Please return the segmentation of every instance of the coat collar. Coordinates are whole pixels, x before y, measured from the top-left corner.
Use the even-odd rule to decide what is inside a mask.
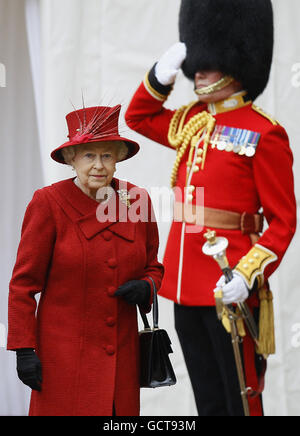
[[[115,178],[112,181],[112,187],[116,194],[107,202],[107,206],[104,210],[102,205],[95,200],[87,196],[74,182],[75,177],[52,185],[55,191],[59,193],[61,199],[60,204],[67,214],[80,228],[87,239],[90,239],[105,230],[110,231],[132,242],[135,237],[135,224],[128,220],[128,209],[127,205],[120,201],[118,192],[119,188],[124,189],[123,182]],[[103,222],[99,221],[103,211],[107,217],[108,210],[112,212],[110,218]]]

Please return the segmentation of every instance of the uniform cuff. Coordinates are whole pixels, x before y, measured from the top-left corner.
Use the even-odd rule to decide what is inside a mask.
[[[257,281],[257,288],[263,287],[264,279],[264,271],[267,265],[277,260],[277,255],[270,250],[256,243],[253,248],[249,251],[247,255],[242,258],[235,268],[234,271],[243,278],[249,290],[253,289],[256,279]]]
[[[161,84],[157,79],[155,73],[155,69],[156,65],[155,63],[151,70],[147,73],[144,79],[144,83],[145,87],[150,94],[156,99],[160,101],[165,101],[172,90],[173,89],[173,85],[168,85],[166,86]]]

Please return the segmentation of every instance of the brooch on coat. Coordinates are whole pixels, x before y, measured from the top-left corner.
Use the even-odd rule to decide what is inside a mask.
[[[129,208],[131,205],[130,200],[130,196],[127,190],[125,189],[120,189],[122,190],[117,190],[117,192],[119,195],[120,201],[124,204]]]
[[[223,151],[231,152],[232,151],[240,155],[244,155],[248,157],[252,157],[255,155],[257,146],[260,138],[261,137],[260,133],[249,130],[217,125],[212,135],[211,140],[212,149],[213,148],[217,147],[218,150]]]

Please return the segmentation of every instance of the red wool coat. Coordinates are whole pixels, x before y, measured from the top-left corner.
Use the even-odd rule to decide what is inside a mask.
[[[121,298],[113,297],[116,289],[129,280],[142,279],[152,282],[147,277],[151,276],[159,289],[163,273],[163,266],[157,261],[158,239],[157,225],[153,221],[122,222],[121,212],[128,207],[122,203],[117,208],[114,222],[101,223],[95,216],[99,203],[85,195],[74,183],[72,178],[37,191],[27,209],[23,224],[21,241],[10,285],[9,300],[9,325],[7,349],[12,350],[19,348],[35,348],[42,364],[42,392],[32,391],[29,415],[73,416],[86,415],[110,416],[114,402],[117,415],[139,415],[139,374],[137,308],[128,304]],[[148,205],[151,211],[150,199],[143,189],[136,188]],[[36,301],[34,296],[41,293],[36,316]],[[113,178],[114,190],[118,189],[120,181]],[[127,190],[134,186],[128,183]]]

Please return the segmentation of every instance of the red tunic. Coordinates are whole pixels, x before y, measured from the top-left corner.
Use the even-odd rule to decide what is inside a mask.
[[[278,266],[295,232],[296,224],[296,203],[294,193],[294,182],[292,169],[293,157],[289,145],[288,137],[283,127],[274,124],[253,109],[252,104],[247,104],[240,108],[215,114],[216,126],[228,126],[232,128],[257,132],[260,136],[255,155],[251,157],[209,147],[204,169],[193,174],[191,184],[196,187],[204,187],[204,203],[205,207],[243,213],[256,214],[262,206],[264,215],[269,226],[259,239],[258,244],[273,252],[277,256],[277,260],[266,267],[264,274],[266,281]],[[164,256],[165,273],[160,295],[181,304],[191,306],[214,305],[213,289],[220,276],[220,269],[216,262],[202,253],[202,247],[205,241],[203,236],[204,230],[198,233],[185,233],[184,240],[182,268],[180,272],[181,285],[178,291],[178,276],[180,261],[180,246],[182,223],[173,221]],[[129,106],[125,116],[127,123],[132,129],[165,146],[171,147],[168,141],[168,130],[174,112],[163,107],[164,100],[151,95],[143,82],[136,92]],[[215,229],[218,236],[225,236],[229,241],[227,256],[230,264],[233,268],[242,257],[246,255],[252,246],[249,235],[242,234],[241,230],[231,230]],[[188,148],[180,163],[176,186],[182,189],[186,186],[186,166],[189,150]],[[187,121],[196,114],[204,110],[209,111],[208,106],[199,103],[191,109],[187,117]]]
[[[218,110],[213,113],[216,123],[216,129],[235,132],[236,136],[245,134],[257,139],[255,153],[241,155],[230,149],[209,145],[204,168],[192,173],[192,180],[187,185],[187,163],[190,151],[188,147],[180,162],[177,177],[176,188],[182,191],[186,186],[204,188],[204,207],[234,212],[256,214],[262,207],[268,226],[258,240],[258,244],[265,250],[272,253],[276,260],[266,266],[263,272],[266,281],[280,263],[296,230],[296,206],[292,168],[293,158],[285,129],[260,113],[246,99],[235,109],[229,106],[235,101],[223,102],[222,110]],[[197,233],[187,232],[183,223],[173,221],[170,231],[164,257],[165,274],[160,292],[161,295],[179,304],[190,306],[215,306],[213,290],[221,274],[220,268],[214,260],[202,253],[202,246],[206,241],[203,235],[205,228]],[[168,134],[170,123],[175,111],[166,109],[163,105],[172,87],[164,87],[157,82],[152,69],[135,93],[126,113],[125,118],[129,127],[141,134],[165,146],[172,148],[168,140]],[[218,236],[225,236],[228,240],[227,256],[232,269],[252,248],[251,237],[240,230],[215,229]],[[247,335],[243,342],[246,382],[255,391],[259,391],[259,384],[254,363],[255,348],[251,337]],[[258,396],[249,398],[251,416],[262,415],[261,403]],[[192,107],[186,118],[186,122],[199,112],[208,111],[215,107],[198,103]],[[258,305],[257,293],[253,293],[248,302],[250,306]],[[195,196],[191,204],[196,204]],[[203,142],[198,147],[203,148]]]
[[[74,183],[72,178],[37,191],[27,209],[22,228],[22,235],[15,266],[10,284],[9,311],[8,349],[35,348],[42,364],[42,392],[32,391],[30,415],[74,416],[83,415],[111,415],[114,402],[117,415],[139,415],[139,367],[137,314],[135,306],[131,306],[122,299],[114,297],[114,293],[119,286],[130,280],[153,278],[159,289],[163,273],[163,267],[157,260],[158,238],[156,222],[124,222],[120,221],[121,205],[114,222],[101,223],[95,216],[99,203],[85,195]],[[36,319],[35,314],[36,307],[35,296],[41,292]],[[118,190],[119,180],[113,179],[114,188]],[[142,198],[145,191],[138,188]],[[150,200],[146,195],[146,201],[150,207]],[[128,183],[128,189],[134,186]]]

